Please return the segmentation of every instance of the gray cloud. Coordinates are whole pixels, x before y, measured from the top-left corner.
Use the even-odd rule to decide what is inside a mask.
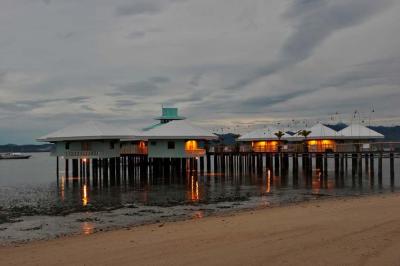
[[[85,102],[90,99],[90,97],[82,96],[76,96],[78,97],[62,98],[49,99],[29,100],[23,100],[17,101],[10,103],[4,102],[0,102],[0,107],[3,111],[14,112],[22,112],[31,111],[35,109],[43,107],[47,104],[49,103],[62,102],[71,103],[69,104],[77,103],[81,103]]]
[[[126,94],[130,94],[140,96],[147,96],[152,95],[156,92],[160,90],[160,88],[155,84],[151,82],[147,81],[139,81],[137,82],[133,82],[121,85],[117,87],[117,90],[122,93]]]
[[[130,39],[138,39],[142,38],[146,36],[146,32],[144,31],[134,31],[130,33],[127,37]]]
[[[86,111],[93,112],[96,110],[88,105],[81,105],[81,108]]]
[[[5,72],[0,72],[0,85],[3,81],[4,83],[5,77],[6,79],[7,72],[3,71]]]
[[[294,31],[285,42],[281,50],[280,57],[277,61],[260,68],[256,71],[245,78],[238,81],[232,85],[225,88],[229,90],[237,90],[250,84],[260,78],[268,76],[288,67],[308,59],[319,45],[336,31],[357,25],[363,22],[373,15],[388,7],[393,2],[389,0],[376,1],[376,0],[329,1],[323,0],[296,0],[286,13],[284,17],[294,24]]]
[[[122,84],[116,86],[115,91],[106,93],[107,96],[119,96],[126,95],[147,96],[152,95],[157,92],[160,92],[161,90],[160,86],[170,82],[170,78],[163,76],[153,76],[146,80],[140,81],[130,82]]]
[[[158,13],[162,10],[164,6],[162,2],[151,0],[147,0],[145,1],[135,1],[129,4],[117,7],[116,10],[116,14],[119,16],[130,16],[148,14],[154,14]]]
[[[377,60],[369,61],[365,63],[353,66],[350,70],[335,76],[326,81],[321,84],[321,88],[335,87],[347,89],[350,88],[363,87],[367,87],[375,85],[387,85],[400,86],[400,57],[393,57],[389,58],[385,58]]]
[[[156,77],[152,77],[148,80],[155,83],[166,83],[170,82],[170,78],[163,76],[154,76]]]
[[[368,111],[372,102],[376,110],[376,121],[399,121],[400,71],[398,24],[400,2],[391,0],[289,0],[284,3],[280,0],[261,1],[223,0],[218,1],[206,0],[199,1],[167,0],[64,1],[44,0],[26,1],[4,0],[0,13],[2,19],[0,41],[0,114],[2,125],[0,142],[31,142],[32,137],[63,127],[67,124],[93,119],[105,121],[134,121],[138,128],[147,126],[153,117],[159,114],[161,104],[175,105],[183,115],[205,126],[248,125],[302,117],[311,121],[336,111],[351,112],[356,109]],[[93,5],[97,15],[93,17]]]
[[[291,99],[293,99],[297,97],[307,95],[319,89],[314,89],[312,90],[308,89],[306,90],[297,90],[293,92],[272,96],[266,95],[268,96],[260,96],[254,97],[241,101],[237,103],[241,107],[240,110],[245,109],[247,110],[252,109],[264,110],[269,107],[279,103],[283,103]]]
[[[210,93],[204,90],[197,90],[199,91],[190,92],[185,95],[182,95],[177,97],[173,97],[171,98],[167,101],[163,102],[164,104],[169,105],[174,105],[184,103],[191,103],[195,102],[202,103],[207,95]]]
[[[115,103],[115,105],[119,108],[128,107],[135,106],[133,105],[137,104],[137,102],[130,100],[117,100]]]

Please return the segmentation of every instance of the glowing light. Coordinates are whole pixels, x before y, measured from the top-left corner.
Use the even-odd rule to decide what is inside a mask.
[[[321,152],[325,152],[327,149],[335,151],[336,144],[334,140],[310,140],[307,142],[310,151]]]
[[[317,143],[317,141],[315,140],[312,140],[308,141],[308,144],[311,145],[316,145]]]
[[[62,175],[61,180],[60,192],[61,200],[64,201],[65,199],[65,177],[63,176]]]
[[[268,169],[267,176],[267,181],[266,188],[266,192],[269,193],[271,188],[270,187],[271,173],[270,169],[269,171]]]
[[[89,222],[83,222],[82,225],[82,233],[85,235],[89,235],[94,233],[94,224]]]
[[[196,150],[198,145],[197,146],[197,141],[195,140],[190,140],[186,141],[185,145],[185,149],[188,150]]]
[[[191,186],[190,193],[190,197],[191,201],[195,202],[199,200],[199,185],[197,179],[195,182],[194,177],[195,176],[191,176],[190,185]]]
[[[277,151],[278,145],[278,141],[258,141],[252,143],[253,150],[256,152],[273,152]]]
[[[88,159],[84,158],[82,159],[83,163],[86,163],[87,160]]]
[[[194,218],[199,219],[203,218],[204,216],[204,215],[203,211],[196,211],[194,214]]]
[[[199,148],[198,147],[198,142],[195,140],[187,140],[185,143],[185,151],[190,154],[193,155],[201,156],[205,154],[205,149]]]
[[[83,191],[82,202],[83,206],[86,206],[88,203],[88,195],[87,191],[87,187],[86,183],[83,187]]]

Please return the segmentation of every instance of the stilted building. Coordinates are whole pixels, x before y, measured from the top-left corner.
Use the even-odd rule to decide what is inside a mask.
[[[358,140],[372,140],[383,139],[384,137],[385,136],[365,126],[358,124],[351,124],[345,128],[341,130],[337,133],[339,139],[346,140],[353,140],[351,141]]]
[[[263,129],[258,129],[243,135],[237,139],[241,142],[240,151],[245,152],[245,151],[260,152],[278,152],[280,142],[285,141],[286,133],[280,140],[276,134],[279,130],[272,128],[261,128]]]
[[[119,127],[115,127],[110,125],[95,121],[88,121],[90,122],[81,123],[68,126],[62,129],[41,137],[37,140],[43,142],[50,142],[55,144],[55,150],[53,155],[63,157],[67,159],[92,158],[111,158],[120,156],[120,139],[131,137],[136,133],[127,129]]]
[[[305,143],[309,152],[332,152],[336,151],[336,143],[338,132],[326,126],[321,123],[318,123],[310,128],[304,129],[310,132],[307,137],[302,136],[299,131],[294,135],[287,138],[292,143]]]
[[[164,107],[162,110],[162,116],[155,118],[161,122],[144,129],[136,138],[138,142],[143,142],[142,145],[147,147],[148,155],[149,158],[187,158],[204,156],[206,152],[206,142],[212,140],[217,139],[217,136],[207,131],[188,122],[185,117],[179,116],[177,108],[168,108]]]

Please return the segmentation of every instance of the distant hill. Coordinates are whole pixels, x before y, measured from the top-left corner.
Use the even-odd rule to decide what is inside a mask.
[[[214,145],[215,144],[232,145],[236,143],[236,139],[240,136],[238,134],[228,133],[224,134],[215,134],[218,136],[218,140],[214,141]]]
[[[387,127],[383,126],[371,126],[370,128],[384,135],[385,136],[385,140],[392,141],[400,141],[400,126]]]
[[[0,152],[50,152],[53,148],[54,145],[53,144],[49,144],[33,145],[34,144],[28,145],[21,145],[11,144],[7,144],[5,145],[0,145]]]
[[[347,128],[347,125],[343,123],[339,123],[335,124],[324,124],[328,127],[336,131],[339,131],[345,128],[346,126]]]

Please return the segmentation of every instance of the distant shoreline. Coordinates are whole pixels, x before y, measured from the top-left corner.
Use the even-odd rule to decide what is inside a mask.
[[[147,265],[162,264],[167,265],[198,264],[202,265],[223,264],[231,264],[235,265],[252,264],[260,265],[266,262],[271,265],[288,264],[307,264],[311,261],[326,265],[351,264],[392,264],[400,260],[400,255],[396,251],[400,246],[400,214],[397,209],[400,202],[400,194],[394,193],[360,197],[346,197],[297,203],[278,207],[236,212],[228,215],[220,215],[197,219],[174,222],[160,223],[98,233],[88,236],[69,236],[53,240],[32,242],[18,247],[0,247],[1,263],[20,265],[40,265],[54,263],[61,265],[82,264],[88,265],[111,264],[130,264]]]
[[[27,153],[46,152],[51,152],[54,146],[54,144],[27,144],[21,145],[11,144],[7,144],[5,145],[0,145],[0,153],[11,152],[23,152]]]

